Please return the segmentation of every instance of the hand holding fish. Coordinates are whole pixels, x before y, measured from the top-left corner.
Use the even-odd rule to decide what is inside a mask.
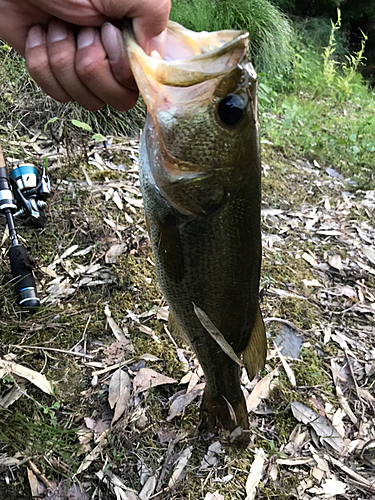
[[[98,110],[107,103],[119,110],[127,110],[135,105],[138,95],[138,91],[127,60],[120,30],[112,24],[120,21],[125,17],[132,18],[136,40],[148,54],[154,49],[161,53],[165,50],[165,39],[164,32],[170,11],[170,0],[0,0],[0,36],[25,58],[29,73],[44,91],[58,101],[63,102],[74,100],[89,110]]]

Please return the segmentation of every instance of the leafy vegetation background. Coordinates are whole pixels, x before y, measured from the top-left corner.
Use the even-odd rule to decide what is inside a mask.
[[[360,185],[372,186],[374,182],[373,168],[375,148],[375,120],[374,116],[375,94],[371,86],[372,59],[372,47],[375,37],[375,7],[373,2],[346,0],[318,0],[314,2],[287,0],[173,0],[171,18],[192,29],[209,31],[226,28],[248,29],[251,41],[250,48],[251,58],[259,74],[260,90],[259,98],[263,138],[282,148],[289,148],[310,158],[324,161],[338,168]],[[71,118],[88,124],[93,133],[137,135],[143,124],[144,110],[142,103],[125,115],[107,107],[98,113],[89,113],[73,104],[62,106],[42,94],[28,76],[23,61],[3,42],[0,46],[0,136],[11,138],[22,137],[29,127],[45,127],[58,140],[69,135],[69,130],[76,131]],[[370,78],[364,80],[362,73]]]

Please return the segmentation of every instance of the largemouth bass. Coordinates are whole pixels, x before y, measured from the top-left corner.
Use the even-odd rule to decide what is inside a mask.
[[[204,371],[206,384],[201,406],[201,426],[209,428],[220,427],[231,432],[238,428],[236,444],[248,444],[249,428],[246,406],[240,382],[241,355],[250,379],[264,366],[266,355],[266,337],[258,299],[261,258],[261,233],[260,224],[261,180],[257,111],[257,75],[248,60],[248,33],[240,31],[228,31],[195,33],[169,21],[167,31],[167,52],[164,60],[157,53],[148,56],[137,44],[129,28],[124,29],[129,59],[137,84],[147,105],[148,115],[142,136],[140,150],[140,180],[159,284],[169,305],[172,327],[188,338]]]

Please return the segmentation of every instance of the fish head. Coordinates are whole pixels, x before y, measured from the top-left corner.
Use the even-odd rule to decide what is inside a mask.
[[[243,31],[225,30],[211,33],[205,32],[198,33],[188,30],[177,23],[169,22],[167,29],[167,46],[165,58],[154,52],[149,56],[140,48],[129,30],[124,31],[130,64],[140,91],[147,105],[149,119],[145,129],[148,161],[155,186],[174,208],[185,214],[195,214],[206,213],[212,207],[222,203],[244,185],[251,176],[259,173],[259,159],[257,105],[257,76],[248,58],[248,33]]]

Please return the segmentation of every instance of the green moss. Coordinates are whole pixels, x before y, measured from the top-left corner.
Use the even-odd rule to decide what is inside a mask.
[[[302,348],[300,355],[300,362],[293,363],[293,371],[295,375],[297,384],[299,386],[307,386],[312,387],[321,386],[321,389],[327,392],[332,392],[332,381],[325,368],[323,360],[319,358],[312,347],[309,348]]]
[[[287,297],[282,299],[278,304],[275,312],[275,316],[288,319],[292,322],[298,327],[306,330],[311,328],[317,322],[316,313],[317,309],[305,300],[291,298]]]
[[[260,500],[290,500],[291,496],[294,497],[298,486],[299,486],[301,479],[299,474],[290,473],[283,471],[283,473],[279,475],[279,478],[275,484],[271,480],[264,487],[261,483],[256,497]]]

